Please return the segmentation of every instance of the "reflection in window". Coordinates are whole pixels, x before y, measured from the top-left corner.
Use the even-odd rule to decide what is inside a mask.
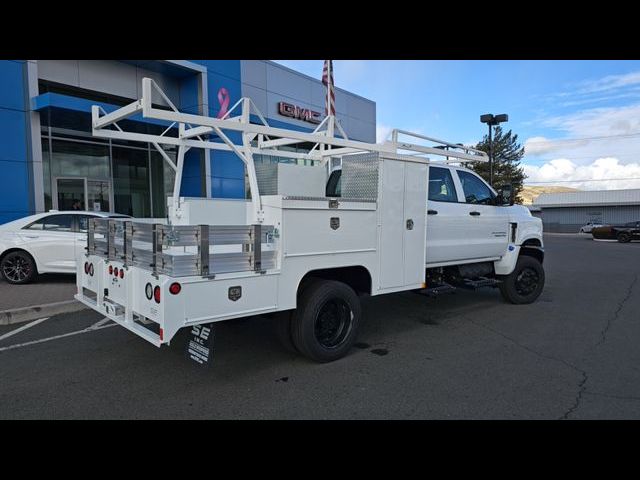
[[[43,180],[43,187],[44,199],[45,211],[48,211],[53,208],[52,205],[51,180],[50,161],[49,142],[48,138],[42,138],[42,158]]]
[[[449,169],[431,166],[429,169],[429,200],[433,201],[448,202],[457,202],[457,197],[454,183]]]
[[[484,204],[488,205],[493,203],[492,201],[494,195],[486,184],[479,178],[475,175],[464,171],[458,171],[458,173],[464,192],[466,203],[477,204]]]
[[[142,150],[113,146],[113,181],[115,212],[135,217],[146,218],[151,217],[151,207],[149,173],[149,159],[148,150]]]
[[[51,173],[54,177],[63,176],[86,177],[96,179],[109,179],[109,149],[108,145],[101,145],[86,143],[74,142],[59,140],[52,140]]]
[[[50,215],[39,220],[25,227],[25,229],[34,230],[60,231],[69,232],[72,230],[73,215]]]

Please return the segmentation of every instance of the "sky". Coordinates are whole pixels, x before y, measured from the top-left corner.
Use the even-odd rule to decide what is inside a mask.
[[[456,143],[475,144],[487,133],[487,126],[480,123],[479,116],[484,113],[509,114],[509,122],[503,126],[518,135],[518,139],[526,148],[522,164],[528,177],[525,183],[533,185],[559,185],[587,190],[640,188],[640,61],[519,61],[509,60],[487,61],[424,61],[334,60],[334,79],[336,86],[375,101],[377,105],[377,138],[381,142],[392,128],[400,128]],[[277,60],[282,64],[313,77],[321,79],[323,60]]]

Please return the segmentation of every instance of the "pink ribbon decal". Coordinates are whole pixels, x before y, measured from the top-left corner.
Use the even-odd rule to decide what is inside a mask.
[[[230,101],[230,96],[228,91],[225,87],[221,87],[218,92],[217,96],[220,106],[220,110],[216,118],[220,119],[227,113]]]

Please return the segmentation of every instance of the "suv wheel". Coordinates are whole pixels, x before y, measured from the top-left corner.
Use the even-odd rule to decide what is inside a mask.
[[[25,284],[34,280],[37,275],[37,271],[35,263],[32,257],[27,252],[21,251],[16,251],[6,254],[0,263],[0,272],[7,282],[11,284]]]

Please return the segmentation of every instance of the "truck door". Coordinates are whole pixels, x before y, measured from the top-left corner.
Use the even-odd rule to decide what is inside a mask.
[[[507,246],[509,225],[507,210],[503,207],[495,205],[495,194],[487,184],[476,174],[466,170],[456,169],[464,197],[463,210],[461,221],[466,225],[467,232],[464,247],[464,256],[468,259],[476,259],[491,257],[499,257],[503,255]]]
[[[426,186],[424,179],[428,173],[426,164],[383,159],[382,163],[381,178],[382,194],[379,208],[380,222],[380,289],[395,288],[410,285],[419,285],[424,281],[425,269],[425,248]]]
[[[429,165],[428,182],[427,223],[426,230],[426,264],[433,264],[445,263],[459,259],[461,252],[465,247],[467,239],[465,227],[466,206],[460,205],[452,170],[447,167],[438,167]]]

